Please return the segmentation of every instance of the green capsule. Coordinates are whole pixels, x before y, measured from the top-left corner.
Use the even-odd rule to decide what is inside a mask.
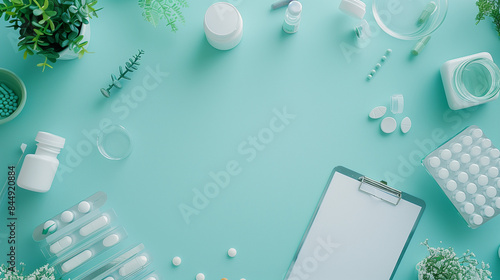
[[[425,8],[422,12],[418,19],[417,24],[419,26],[426,22],[432,14],[436,11],[437,7],[436,3],[433,1],[432,1],[428,3]]]
[[[431,38],[431,36],[426,36],[417,42],[413,49],[411,50],[411,54],[416,56],[417,55],[423,50]]]

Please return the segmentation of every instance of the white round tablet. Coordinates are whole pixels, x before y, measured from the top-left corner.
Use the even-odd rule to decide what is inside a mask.
[[[474,198],[474,203],[479,206],[481,206],[485,204],[486,200],[486,198],[482,195],[476,195]]]
[[[56,222],[52,220],[49,220],[45,222],[43,228],[43,234],[54,233],[57,229],[57,224]]]
[[[471,164],[469,167],[469,173],[473,175],[478,174],[480,170],[479,166],[476,164]]]
[[[469,183],[468,185],[467,183],[466,190],[469,194],[473,194],[477,192],[477,188],[476,184],[472,183]]]
[[[482,166],[486,166],[490,164],[490,162],[491,162],[489,157],[487,156],[483,156],[479,159],[479,162]]]
[[[172,263],[174,266],[178,266],[180,265],[182,261],[180,257],[177,256],[172,259]]]
[[[488,181],[488,177],[484,175],[480,175],[477,179],[479,185],[481,186],[485,186],[487,185],[489,180]]]
[[[493,158],[495,159],[496,158],[500,157],[500,150],[495,148],[491,150],[490,149],[489,155]]]
[[[442,151],[441,149],[440,155],[441,159],[445,160],[449,160],[452,156],[452,154],[450,150],[448,149],[443,149]]]
[[[462,183],[463,183],[467,182],[469,177],[468,178],[468,174],[464,172],[460,172],[457,177],[458,181]]]
[[[456,171],[460,169],[460,163],[456,160],[452,160],[449,164],[449,166],[448,166],[451,171]]]
[[[78,204],[78,210],[79,212],[84,214],[89,212],[91,209],[91,205],[90,203],[86,201],[83,201]]]
[[[462,145],[458,143],[453,143],[455,144],[451,145],[451,151],[454,153],[460,153],[462,150]]]
[[[482,216],[475,214],[470,217],[470,221],[473,225],[477,225],[477,226],[482,224],[483,223],[483,219]]]
[[[496,197],[498,198],[493,199],[493,203],[494,207],[497,207],[495,208],[500,209],[500,198]]]
[[[464,192],[460,191],[458,191],[455,195],[455,200],[458,202],[464,202],[466,199],[466,194]]]
[[[482,213],[485,214],[483,215],[489,218],[493,216],[494,216],[495,212],[495,210],[493,208],[489,206],[485,206],[483,209]]]
[[[481,149],[479,146],[473,146],[470,151],[470,153],[472,157],[476,157],[476,156],[480,155],[482,150]]]
[[[369,114],[369,117],[372,119],[378,119],[384,116],[387,110],[388,109],[384,106],[380,106],[373,108]]]
[[[477,128],[478,129],[474,129],[471,134],[474,138],[479,138],[483,136],[483,131],[481,129]]]
[[[65,223],[69,223],[73,221],[74,217],[74,216],[73,212],[69,211],[64,211],[61,215],[61,221]]]
[[[496,184],[499,189],[500,187],[500,180],[498,179],[497,178]]]
[[[410,131],[412,124],[411,119],[409,117],[405,117],[402,121],[400,125],[401,131],[406,134],[407,133]]]
[[[470,215],[470,214],[474,213],[475,209],[474,205],[472,203],[466,202],[468,203],[465,203],[462,209],[462,211]]]
[[[391,117],[387,117],[383,119],[381,123],[381,129],[383,132],[388,134],[394,132],[397,126],[397,123],[395,119]]]
[[[430,158],[429,159],[429,165],[434,168],[438,167],[440,164],[441,163],[439,158],[434,156]]]
[[[487,172],[489,177],[496,178],[499,174],[499,169],[496,167],[490,167]]]
[[[462,154],[460,157],[461,162],[463,163],[467,163],[471,161],[471,158],[469,154]]]
[[[483,139],[481,142],[481,146],[484,148],[488,148],[491,147],[492,143],[491,140],[486,138],[487,139]]]
[[[448,178],[449,174],[449,171],[447,169],[443,168],[441,168],[438,173],[439,178],[444,179]]]
[[[457,183],[453,180],[451,180],[447,182],[446,187],[449,191],[455,191],[457,188]]]
[[[473,141],[472,137],[468,136],[464,136],[462,139],[462,143],[467,146],[471,145]]]
[[[485,193],[488,197],[492,198],[496,197],[497,193],[497,192],[496,188],[495,188],[491,186],[490,186],[486,188]]]
[[[237,250],[233,248],[230,248],[228,251],[228,256],[233,258],[234,257],[236,256],[237,252]]]
[[[198,273],[196,276],[196,280],[205,280],[205,275],[202,273]]]

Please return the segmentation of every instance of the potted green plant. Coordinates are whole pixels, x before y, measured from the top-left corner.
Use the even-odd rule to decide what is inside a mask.
[[[53,68],[49,63],[54,63],[59,59],[65,60],[69,59],[80,58],[88,52],[86,48],[90,38],[90,32],[89,19],[93,16],[97,17],[97,11],[100,10],[93,7],[97,4],[97,0],[4,0],[0,5],[0,17],[4,16],[4,19],[10,23],[9,27],[19,31],[19,51],[24,51],[24,59],[29,55],[37,54],[45,58],[43,62],[36,65],[43,68],[44,71],[46,67]]]

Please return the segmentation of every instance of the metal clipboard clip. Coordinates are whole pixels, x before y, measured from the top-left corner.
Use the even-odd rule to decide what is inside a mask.
[[[378,198],[387,202],[394,205],[398,205],[402,197],[402,192],[393,188],[392,188],[381,182],[376,181],[365,176],[361,176],[358,180],[362,182],[359,187],[359,190]]]

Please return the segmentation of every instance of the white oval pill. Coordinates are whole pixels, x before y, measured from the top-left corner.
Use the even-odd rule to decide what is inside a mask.
[[[462,145],[458,143],[453,143],[455,144],[451,145],[451,151],[454,153],[460,153],[462,150]]]
[[[172,263],[174,266],[178,266],[180,265],[182,261],[180,257],[177,256],[172,259]]]
[[[202,273],[198,273],[196,276],[196,280],[205,280],[205,275]]]
[[[89,235],[94,232],[105,226],[109,223],[109,221],[108,217],[103,215],[103,216],[100,217],[89,223],[81,228],[79,232],[81,234],[79,235],[85,236]]]
[[[441,149],[440,155],[441,159],[446,160],[447,160],[451,159],[452,155],[451,151],[448,149],[443,149],[442,151]]]
[[[383,119],[381,123],[381,129],[383,132],[388,134],[394,132],[397,126],[397,123],[395,119],[391,117],[387,117]]]
[[[472,224],[477,226],[482,224],[483,223],[483,219],[482,216],[475,214],[470,217],[470,221]]]
[[[491,150],[490,149],[489,155],[493,158],[495,159],[496,158],[500,157],[500,150],[495,148]]]
[[[103,245],[106,247],[110,247],[115,245],[120,241],[120,237],[116,234],[112,234],[108,236],[103,240]]]
[[[478,129],[474,129],[471,134],[473,134],[471,135],[475,138],[479,138],[483,136],[483,131],[481,129],[477,128]]]
[[[72,270],[85,262],[91,258],[93,254],[91,250],[85,250],[79,254],[62,264],[61,268],[64,273],[68,272]]]
[[[466,194],[464,192],[460,191],[458,191],[455,195],[455,200],[458,202],[464,202],[466,199]]]
[[[434,156],[434,157],[429,158],[429,165],[434,168],[438,167],[440,164],[440,160],[439,158]]]
[[[477,192],[477,188],[476,184],[472,183],[469,183],[468,185],[467,183],[466,190],[469,194],[473,194]]]
[[[63,250],[68,247],[72,244],[72,238],[69,236],[65,236],[50,246],[49,249],[52,254],[57,254]]]
[[[488,176],[493,177],[491,178],[496,178],[499,174],[499,169],[496,167],[490,167],[487,172],[488,172]]]
[[[460,163],[458,161],[454,160],[452,160],[449,164],[449,166],[448,166],[451,171],[456,171],[460,169]]]
[[[406,134],[407,133],[410,131],[412,124],[411,119],[409,117],[405,117],[402,121],[400,127],[401,127],[401,131]]]
[[[467,163],[471,161],[471,158],[469,154],[462,154],[460,157],[461,162],[463,163]]]
[[[469,177],[468,178],[468,174],[464,172],[460,172],[457,177],[458,181],[462,183],[463,183],[467,182]]]
[[[449,174],[449,171],[447,169],[443,168],[441,168],[438,173],[439,178],[444,179],[448,178]]]
[[[462,211],[470,215],[470,214],[474,213],[475,209],[474,205],[472,203],[466,202],[468,203],[465,203],[462,209]]]
[[[481,154],[481,150],[482,151],[480,147],[478,146],[473,146],[470,151],[471,156],[474,157],[479,156],[477,155]]]
[[[473,175],[477,174],[478,172],[479,174],[480,169],[478,165],[476,164],[471,164],[469,167],[469,173]]]
[[[481,206],[485,204],[486,200],[486,198],[482,195],[476,195],[473,200],[476,205]]]
[[[45,222],[43,228],[43,234],[50,234],[55,232],[56,231],[58,227],[56,222],[52,220],[49,220]]]
[[[467,146],[471,145],[473,141],[472,137],[468,136],[464,136],[462,139],[462,143],[466,146]]]
[[[492,143],[491,140],[486,138],[487,139],[483,139],[481,142],[482,149],[483,148],[487,148],[491,147]]]
[[[371,112],[369,113],[369,117],[372,119],[378,119],[384,116],[387,110],[388,109],[384,106],[379,106],[374,108],[373,108]]]
[[[69,211],[64,211],[61,215],[61,221],[65,223],[69,223],[73,221],[74,217],[74,216],[73,212]]]
[[[236,249],[232,248],[231,247],[228,251],[228,256],[231,257],[235,257],[237,253]]]
[[[497,193],[497,191],[494,187],[490,186],[486,188],[485,193],[488,197],[492,198],[496,197]]]
[[[491,161],[490,162],[490,158],[486,156],[484,156],[479,159],[479,163],[483,166],[485,166],[489,165]]]
[[[455,191],[457,188],[457,183],[453,180],[451,180],[447,182],[446,187],[449,191]]]
[[[86,201],[83,201],[78,204],[78,210],[79,212],[84,214],[89,212],[91,209],[91,205],[90,203]]]
[[[485,206],[482,211],[483,215],[489,218],[493,216],[494,216],[495,212],[495,210],[493,208],[489,206]]]
[[[146,265],[148,261],[148,257],[141,255],[143,256],[140,256],[136,257],[127,263],[122,266],[119,270],[119,274],[123,277],[127,276],[140,269]]]
[[[484,175],[480,175],[477,180],[479,185],[481,186],[485,186],[487,185],[489,180],[488,181],[488,177]]]

